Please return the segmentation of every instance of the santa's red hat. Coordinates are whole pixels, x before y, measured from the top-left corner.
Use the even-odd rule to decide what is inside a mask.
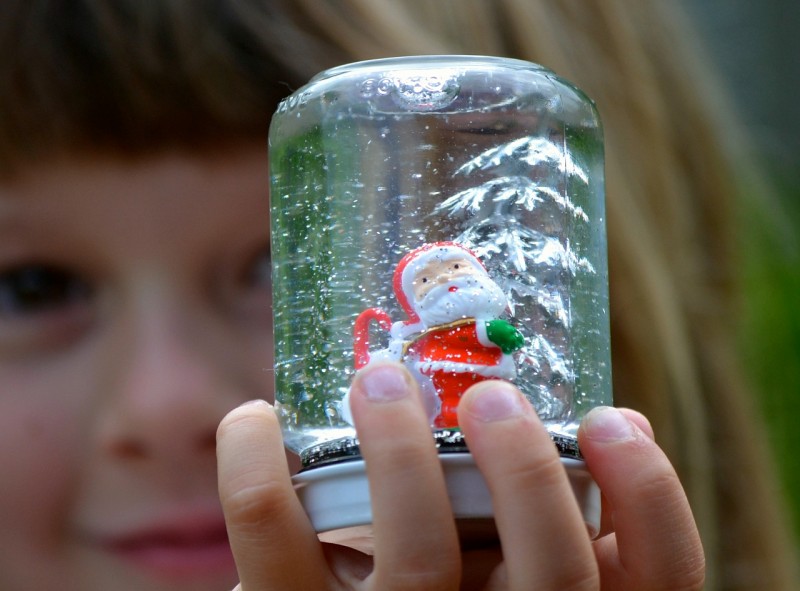
[[[454,242],[444,241],[440,242],[429,243],[407,253],[400,261],[395,270],[393,280],[394,291],[398,302],[408,316],[407,325],[417,324],[420,320],[413,304],[414,297],[413,292],[413,279],[419,269],[433,261],[442,262],[455,258],[466,258],[476,269],[485,274],[486,270],[482,263],[473,252],[464,246]]]

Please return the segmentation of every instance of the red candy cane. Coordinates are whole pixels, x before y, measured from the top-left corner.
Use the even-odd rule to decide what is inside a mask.
[[[355,367],[357,370],[366,366],[370,359],[369,350],[369,332],[370,324],[373,320],[377,322],[380,328],[388,332],[392,326],[392,321],[390,316],[383,310],[379,308],[370,308],[363,311],[357,318],[354,325],[354,343]]]

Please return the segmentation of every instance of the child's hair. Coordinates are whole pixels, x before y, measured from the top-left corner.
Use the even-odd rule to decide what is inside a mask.
[[[744,154],[737,124],[688,22],[675,3],[658,0],[588,0],[577,2],[542,0],[403,0],[354,0],[347,2],[296,0],[306,11],[306,20],[324,27],[325,39],[351,50],[358,58],[408,53],[460,52],[511,56],[538,62],[578,85],[597,102],[605,131],[614,402],[643,411],[651,420],[660,443],[675,464],[690,498],[704,541],[708,564],[707,589],[796,589],[795,551],[763,432],[734,351],[737,283],[734,211],[745,187],[752,190],[757,177]]]
[[[123,0],[71,0],[63,3],[44,0],[8,0],[0,3],[0,162],[0,173],[8,174],[26,164],[76,153],[117,152],[129,157],[168,148],[210,149],[248,138],[266,143],[265,130],[278,101],[316,72],[319,55],[335,56],[336,52],[293,24],[291,2],[245,2],[221,0],[177,0],[155,1]]]
[[[4,0],[0,10],[0,174],[64,155],[109,151],[132,157],[164,149],[209,150],[240,141],[264,141],[265,151],[268,122],[278,100],[320,70],[346,61],[412,53],[482,53],[517,57],[541,63],[584,89],[597,103],[606,128],[609,248],[615,400],[649,415],[659,439],[681,475],[703,535],[709,566],[709,589],[792,590],[792,545],[781,517],[768,455],[731,349],[735,278],[731,217],[744,161],[732,153],[734,125],[672,2],[660,0],[435,0],[70,0]]]

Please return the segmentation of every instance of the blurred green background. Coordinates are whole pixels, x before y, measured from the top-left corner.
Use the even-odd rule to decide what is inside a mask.
[[[761,407],[771,430],[771,438],[796,530],[800,533],[800,410],[800,1],[791,0],[681,0],[694,20],[730,92],[752,142],[752,151],[777,191],[774,203],[745,199],[740,208],[740,247],[742,279],[745,290],[739,325],[740,346]]]

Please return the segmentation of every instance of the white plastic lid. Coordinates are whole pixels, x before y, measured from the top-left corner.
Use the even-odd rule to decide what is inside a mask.
[[[314,468],[296,475],[293,479],[298,496],[308,515],[315,530],[319,533],[371,525],[372,517],[368,481],[363,460],[353,460]],[[496,538],[491,499],[487,485],[469,453],[448,453],[439,454],[452,507],[463,543],[480,543],[485,540]],[[601,503],[599,489],[591,477],[583,461],[570,458],[561,458],[589,532],[592,539],[598,534],[600,526]],[[345,539],[344,534],[336,539]]]

